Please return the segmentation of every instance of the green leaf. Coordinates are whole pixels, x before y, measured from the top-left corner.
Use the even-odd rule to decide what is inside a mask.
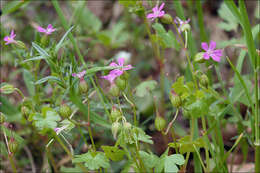
[[[60,122],[61,124],[61,126],[65,127],[65,126],[67,127],[63,130],[67,132],[68,132],[72,130],[75,126],[72,122],[66,119]]]
[[[32,46],[36,49],[39,54],[44,57],[50,57],[50,55],[42,48],[38,45],[36,43],[32,42]]]
[[[35,113],[33,116],[33,123],[43,134],[49,130],[49,129],[53,129],[57,127],[57,121],[60,121],[61,119],[57,112],[52,109],[53,108],[47,107],[43,107],[42,109],[42,113]]]
[[[150,94],[150,92],[156,88],[157,82],[154,80],[149,80],[151,81],[147,81],[143,82],[136,87],[136,95],[140,97],[143,97]]]
[[[27,88],[27,90],[30,96],[34,96],[35,95],[35,91],[34,80],[32,75],[31,72],[27,71],[29,70],[24,69],[23,72],[23,76],[25,83],[25,84]]]
[[[60,171],[60,172],[65,173],[81,173],[82,171],[83,170],[79,167],[78,166],[74,167],[67,167],[61,166]]]
[[[96,155],[95,155],[89,151],[87,151],[89,152],[81,155],[75,155],[75,158],[71,161],[74,163],[79,163],[84,162],[86,167],[91,170],[98,170],[100,168],[108,168],[110,167],[109,160],[103,152],[96,152]]]
[[[168,154],[169,148],[167,148],[165,152],[161,155],[155,167],[155,170],[153,170],[157,173],[158,172],[159,173],[163,171],[165,164],[166,156],[167,158]]]
[[[46,57],[45,57],[41,55],[42,56],[38,56],[24,60],[23,63],[30,61],[41,60],[42,59],[46,59]]]
[[[58,77],[54,76],[49,76],[45,77],[35,82],[34,84],[37,85],[47,82],[48,80],[53,81],[57,81],[55,82],[61,83],[61,81]]]
[[[104,67],[93,67],[89,69],[87,69],[86,74],[87,75],[89,75],[97,72],[100,71],[110,70],[118,68],[119,67],[106,66]]]
[[[144,131],[140,128],[136,127],[134,127],[133,130],[133,139],[134,137],[135,141],[138,141],[136,140],[144,142],[146,143],[153,144],[153,141],[151,139],[152,137],[148,135],[146,135]]]
[[[174,49],[179,50],[180,48],[180,46],[178,42],[175,37],[175,36],[172,31],[170,31],[166,32],[163,26],[159,23],[156,23],[151,26],[156,30],[156,31],[158,35],[160,43],[164,48],[176,48]]]
[[[3,16],[13,12],[19,9],[20,7],[28,2],[28,0],[23,0],[25,1],[6,1],[6,2],[2,9],[2,14]]]
[[[125,152],[117,147],[113,146],[101,146],[101,147],[104,151],[107,158],[111,159],[113,161],[119,161],[123,160]]]
[[[184,155],[178,154],[172,154],[174,155],[167,156],[164,163],[164,171],[167,172],[175,172],[177,173],[179,170],[177,166],[175,165],[183,165],[185,161],[184,157],[182,156]]]
[[[185,87],[184,82],[184,76],[181,76],[181,78],[180,76],[172,86],[172,88],[176,94],[181,95],[184,93],[187,93],[189,91],[187,87]]]
[[[139,151],[139,154],[143,162],[145,167],[150,169],[154,168],[159,160],[159,157],[151,153],[149,155],[148,153],[143,151]]]
[[[237,18],[234,16],[225,3],[222,3],[219,10],[218,11],[219,16],[226,22],[222,22],[218,24],[218,28],[219,27],[222,29],[227,30],[225,31],[237,30],[238,24]]]
[[[184,107],[189,111],[192,116],[198,118],[205,115],[209,112],[209,107],[206,101],[208,100],[205,99],[197,99],[196,101],[187,106]]]
[[[55,52],[59,52],[58,51],[61,47],[63,42],[64,42],[65,39],[74,27],[75,26],[73,26],[68,29],[70,30],[67,30],[67,31],[64,35],[56,46],[55,48]]]

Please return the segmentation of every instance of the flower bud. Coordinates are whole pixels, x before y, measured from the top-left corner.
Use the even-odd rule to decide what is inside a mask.
[[[80,80],[79,87],[79,89],[80,93],[85,94],[88,92],[88,85],[86,81],[84,80]]]
[[[113,106],[111,111],[110,118],[111,116],[111,121],[114,122],[120,117],[122,116],[120,110]]]
[[[26,106],[22,106],[21,108],[21,112],[25,119],[27,119],[29,117],[30,113],[30,111],[28,107]]]
[[[65,118],[69,117],[71,115],[72,111],[70,107],[66,104],[62,104],[60,107],[59,111],[61,116]]]
[[[172,15],[166,14],[164,14],[160,19],[162,23],[168,24],[172,24],[173,20],[171,16]]]
[[[13,85],[8,84],[4,84],[0,89],[1,93],[6,94],[10,94],[14,92],[15,91],[15,87],[14,89]]]
[[[15,42],[17,47],[23,49],[27,49],[25,44],[21,41],[20,42],[19,40]]]
[[[116,122],[114,122],[111,127],[111,130],[114,138],[116,139],[118,130],[120,129],[120,123]]]
[[[115,81],[117,86],[118,86],[121,91],[125,91],[124,90],[126,87],[126,80],[121,78],[122,77],[117,77],[116,81]]]
[[[129,78],[129,73],[127,71],[123,71],[125,72],[119,77],[121,77],[127,81]]]
[[[166,126],[166,122],[164,118],[160,116],[156,116],[155,121],[155,127],[158,131],[162,131],[165,127]]]
[[[204,56],[203,58],[204,52],[200,52],[196,54],[194,60],[195,62],[200,63],[204,63],[205,61]]]
[[[120,90],[118,86],[114,84],[112,84],[109,91],[110,94],[115,97],[118,97],[120,93]]]
[[[191,27],[190,26],[187,22],[186,24],[184,24],[180,26],[180,30],[183,32],[185,31],[189,31]]]
[[[15,153],[16,152],[18,148],[18,144],[16,140],[13,138],[11,138],[8,144],[9,148],[11,153]]]
[[[4,123],[6,118],[5,119],[5,115],[1,112],[0,113],[0,124],[3,124]]]
[[[203,74],[200,79],[199,81],[201,85],[207,88],[209,83],[209,81],[208,77],[204,74]]]
[[[170,98],[171,102],[174,107],[178,108],[182,105],[182,101],[180,96],[172,94],[171,93]]]
[[[45,46],[48,44],[48,37],[49,36],[45,35],[41,38],[41,43],[44,47]]]

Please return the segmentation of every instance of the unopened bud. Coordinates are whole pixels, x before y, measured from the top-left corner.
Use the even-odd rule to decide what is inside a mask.
[[[15,42],[17,47],[23,49],[27,49],[25,44],[21,41],[20,42],[19,40]]]
[[[6,118],[5,119],[5,115],[1,112],[0,113],[0,124],[3,124],[4,123]]]
[[[111,121],[114,122],[120,117],[123,115],[121,114],[120,110],[113,106],[111,111],[110,118],[111,116]]]
[[[115,81],[117,86],[118,86],[121,91],[125,91],[124,90],[126,87],[126,80],[120,77],[117,77],[116,81]]]
[[[187,22],[186,24],[184,24],[180,26],[180,30],[183,32],[185,31],[189,31],[191,27],[190,26]]]
[[[182,105],[182,101],[180,96],[172,94],[170,94],[170,98],[171,102],[174,107],[178,108]]]
[[[209,81],[208,77],[204,74],[203,74],[200,79],[199,81],[201,85],[207,88],[209,83]]]
[[[88,92],[88,85],[86,81],[84,80],[80,80],[79,87],[79,89],[80,93],[85,94]]]
[[[27,119],[29,117],[30,113],[30,111],[28,107],[26,106],[22,106],[21,108],[21,112],[25,119],[26,118]]]
[[[120,93],[120,90],[118,86],[114,84],[112,84],[109,91],[110,94],[115,97],[118,97]]]
[[[165,127],[166,126],[166,122],[164,118],[160,116],[156,116],[155,121],[155,127],[158,131],[162,131]]]
[[[59,111],[61,116],[65,118],[69,117],[71,115],[72,111],[70,107],[66,104],[62,104],[60,107]]]
[[[200,63],[204,63],[205,61],[204,56],[203,58],[204,52],[200,52],[196,54],[194,60],[195,62]]]
[[[121,77],[127,81],[129,78],[129,73],[127,71],[123,71],[125,72],[119,77]]]
[[[171,16],[172,15],[166,14],[165,14],[159,19],[163,22],[162,23],[168,24],[172,24],[173,20]]]
[[[10,94],[14,92],[15,91],[15,87],[14,89],[13,85],[7,84],[3,84],[5,85],[1,86],[0,91],[1,93],[6,94]]]
[[[111,130],[114,138],[116,139],[118,130],[120,129],[120,123],[116,122],[114,122],[111,127]]]
[[[13,138],[11,138],[8,144],[9,148],[11,153],[15,153],[16,152],[18,148],[18,144],[16,140]]]

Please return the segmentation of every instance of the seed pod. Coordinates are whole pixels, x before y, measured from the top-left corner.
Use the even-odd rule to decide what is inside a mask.
[[[120,110],[113,106],[111,112],[110,117],[112,122],[115,122],[118,118],[122,116]]]
[[[117,77],[117,78],[115,82],[117,86],[118,86],[121,91],[124,91],[126,87],[126,80],[120,77]]]
[[[180,29],[182,32],[187,31],[189,31],[191,27],[190,26],[190,25],[186,23],[186,24],[181,25]]]
[[[0,124],[3,124],[5,121],[5,116],[1,111],[0,113]]]
[[[126,80],[126,82],[129,78],[129,73],[127,71],[123,71],[125,72],[120,76],[121,78]]]
[[[26,106],[22,106],[21,108],[21,112],[25,119],[27,119],[30,114],[30,109]]]
[[[119,124],[121,123],[115,122],[114,122],[111,127],[111,130],[114,138],[116,139],[118,130],[119,130],[121,125]]]
[[[181,107],[182,103],[181,97],[180,96],[171,94],[170,97],[171,102],[173,106],[177,108]]]
[[[0,88],[0,92],[4,94],[10,94],[14,92],[15,90],[14,86],[9,84],[5,84]]]
[[[66,104],[62,104],[60,107],[59,111],[61,116],[65,118],[67,118],[71,115],[72,111],[70,107]]]
[[[120,90],[118,86],[114,84],[112,84],[109,91],[110,94],[115,97],[118,97],[120,93]]]
[[[204,52],[200,52],[196,54],[194,60],[195,62],[200,63],[204,63],[205,61],[204,56],[203,58]]]
[[[16,152],[18,148],[18,144],[16,140],[13,138],[11,138],[8,144],[9,148],[11,153],[15,153]]]
[[[159,19],[163,22],[162,23],[168,24],[172,24],[173,20],[171,16],[172,15],[166,14],[164,15]]]
[[[207,88],[209,83],[209,81],[208,77],[204,74],[203,74],[200,79],[199,81],[201,85]]]
[[[87,94],[88,90],[88,85],[86,81],[84,80],[80,80],[79,87],[79,89],[80,93],[85,94]]]
[[[155,127],[158,131],[162,131],[165,127],[166,126],[166,122],[164,118],[160,116],[156,116],[155,121]]]

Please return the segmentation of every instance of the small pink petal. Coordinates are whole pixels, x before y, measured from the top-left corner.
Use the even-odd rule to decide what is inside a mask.
[[[220,62],[221,61],[221,57],[214,54],[211,54],[212,59],[217,62]]]
[[[151,13],[147,15],[147,17],[148,19],[153,18],[155,17],[153,13]]]
[[[216,49],[218,50],[214,50],[213,53],[214,54],[218,56],[222,56],[222,50],[220,49]]]
[[[7,41],[5,42],[9,41],[9,36],[5,36],[4,39],[4,41]]]
[[[160,12],[163,8],[165,4],[166,3],[162,3],[160,7],[159,6],[159,10]]]
[[[124,58],[118,58],[118,60],[117,61],[119,66],[123,66],[124,64]]]
[[[160,17],[164,16],[165,12],[164,11],[160,11],[159,15],[157,16]]]
[[[212,50],[214,50],[216,47],[216,42],[212,41],[210,41],[209,49]]]
[[[110,71],[110,73],[108,74],[113,75],[117,77],[123,74],[123,71],[122,71],[118,69],[113,69],[115,70]]]
[[[210,57],[208,53],[204,53],[203,55],[204,59],[209,59]]]
[[[78,75],[76,73],[72,73],[72,76],[75,77]]]
[[[158,5],[157,5],[151,10],[155,13],[158,11]]]
[[[52,29],[53,28],[51,24],[50,23],[47,27],[47,29]]]
[[[207,44],[208,43],[205,42],[201,43],[202,50],[203,49],[206,51],[209,49]]]
[[[111,62],[109,66],[116,67],[119,65],[114,62],[112,62],[112,64]]]
[[[45,34],[46,31],[47,30],[39,26],[38,29],[37,27],[38,32],[44,32]]]
[[[132,65],[128,65],[124,68],[123,69],[124,71],[129,70],[133,68]]]

